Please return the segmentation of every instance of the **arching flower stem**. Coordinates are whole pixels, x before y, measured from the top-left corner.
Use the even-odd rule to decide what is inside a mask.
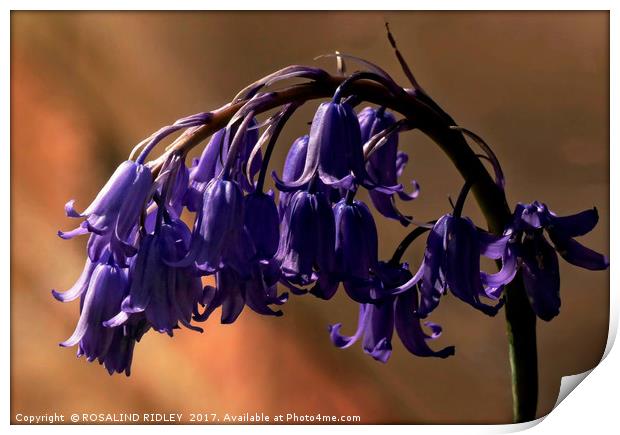
[[[431,229],[430,227],[419,226],[414,229],[404,238],[396,249],[394,253],[389,262],[394,265],[401,264],[402,257],[411,244],[419,237]],[[436,221],[429,221],[428,224],[433,225]]]
[[[457,124],[451,117],[412,91],[403,91],[395,95],[380,84],[364,79],[353,80],[342,92],[342,96],[355,95],[360,99],[396,111],[416,123],[417,128],[432,139],[446,154],[465,180],[475,180],[471,189],[492,233],[500,235],[512,215],[504,192],[489,174],[480,160],[466,142],[463,133],[450,127]],[[506,313],[510,360],[512,374],[514,422],[528,421],[535,418],[538,393],[538,382],[535,315],[530,306],[521,280],[518,276],[506,288]],[[327,74],[320,80],[292,86],[267,94],[251,108],[257,114],[294,102],[303,102],[314,99],[333,97],[335,90],[347,79]],[[212,112],[208,122],[188,133],[157,160],[150,163],[149,167],[154,171],[159,169],[167,157],[167,153],[178,151],[186,152],[226,125],[231,118],[245,105],[247,101],[239,101],[224,106]]]

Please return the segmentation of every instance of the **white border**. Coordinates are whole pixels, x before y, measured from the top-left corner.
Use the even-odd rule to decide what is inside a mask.
[[[399,433],[409,433],[420,430],[430,434],[455,433],[503,433],[521,430],[534,426],[530,433],[583,433],[584,429],[596,433],[609,433],[608,428],[616,428],[618,409],[616,394],[620,381],[620,350],[611,351],[618,325],[618,275],[612,265],[610,281],[610,329],[604,360],[592,372],[587,381],[578,386],[577,392],[568,397],[540,424],[476,426],[384,426],[258,426],[250,427],[228,426],[175,426],[175,431],[180,430],[202,434],[206,432],[229,433],[241,430],[259,434],[271,434],[291,431],[307,433],[324,430],[346,433],[387,429]],[[0,197],[6,202],[10,196],[10,88],[9,68],[10,62],[10,10],[90,9],[133,10],[197,10],[207,6],[212,10],[229,10],[230,3],[217,3],[194,0],[178,0],[174,2],[151,0],[146,9],[143,3],[115,0],[86,2],[74,0],[57,1],[51,6],[49,1],[36,0],[12,1],[4,1],[0,29],[0,44],[3,62],[0,77],[4,97],[1,104],[0,133],[3,137],[0,162]],[[619,120],[616,105],[620,95],[614,79],[618,74],[618,56],[613,49],[618,47],[618,21],[613,1],[565,1],[561,2],[523,0],[519,2],[468,1],[414,2],[400,0],[390,2],[390,10],[408,10],[414,7],[418,10],[553,10],[559,4],[566,10],[610,10],[610,120]],[[0,237],[0,260],[5,296],[2,332],[6,350],[1,361],[3,395],[0,400],[5,411],[3,428],[16,432],[29,431],[59,433],[82,431],[86,428],[78,426],[10,426],[10,355],[6,343],[10,343],[10,248],[9,214],[0,212],[0,226],[3,230]],[[331,10],[334,3],[322,0],[306,3],[294,0],[260,2],[265,10]],[[377,10],[388,4],[364,0],[341,0],[337,5],[339,9]],[[610,121],[610,167],[618,162],[618,128]],[[140,433],[163,433],[170,430],[164,426],[132,426],[131,430]],[[610,229],[610,258],[614,261],[619,232],[613,224]],[[610,193],[612,199],[618,191],[618,179],[612,170],[610,177]],[[618,205],[610,200],[611,223],[616,222],[618,217]],[[85,430],[95,433],[111,430],[108,426],[92,426]],[[252,9],[256,5],[248,1],[240,1],[235,4],[241,8]]]

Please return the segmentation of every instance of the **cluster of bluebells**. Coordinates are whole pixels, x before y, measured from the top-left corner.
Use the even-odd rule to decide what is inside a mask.
[[[534,312],[546,321],[558,314],[560,305],[558,255],[574,265],[593,270],[606,269],[609,261],[573,239],[592,230],[598,219],[596,209],[560,218],[541,203],[517,204],[512,220],[502,235],[494,235],[479,228],[461,212],[470,184],[464,187],[454,207],[428,225],[419,225],[399,210],[399,202],[415,200],[419,191],[417,182],[402,183],[408,156],[399,144],[399,134],[408,124],[383,107],[367,107],[356,111],[357,100],[341,98],[343,84],[332,99],[319,105],[308,133],[291,144],[282,171],[272,173],[277,192],[265,191],[264,183],[269,157],[283,125],[297,106],[290,105],[261,124],[254,118],[261,103],[272,95],[258,91],[278,76],[273,75],[246,89],[241,101],[247,101],[226,126],[213,134],[200,157],[187,166],[184,152],[169,151],[160,159],[144,163],[154,146],[166,136],[181,129],[192,130],[209,123],[213,114],[203,113],[184,118],[154,134],[136,149],[141,154],[122,163],[85,211],[77,212],[72,200],[65,206],[67,216],[82,220],[76,229],[58,234],[64,239],[88,235],[86,264],[75,286],[63,293],[52,291],[55,298],[65,303],[80,298],[80,316],[74,332],[61,346],[77,346],[78,355],[103,364],[110,373],[130,373],[134,346],[150,330],[171,335],[181,327],[202,332],[198,325],[218,310],[221,323],[233,323],[246,307],[264,316],[281,316],[289,293],[329,300],[341,289],[359,308],[358,327],[352,336],[341,335],[341,324],[329,325],[329,336],[335,347],[346,348],[361,340],[364,352],[384,363],[391,356],[394,331],[410,354],[444,358],[454,354],[454,346],[439,348],[431,343],[441,334],[441,326],[426,320],[448,292],[484,314],[494,317],[503,305],[503,289],[517,276],[521,276]],[[428,232],[423,260],[414,268],[401,261],[402,252],[389,259],[379,259],[376,217],[402,227],[413,225],[416,236]],[[279,78],[302,77],[317,79],[324,72],[311,68],[293,67],[280,71]],[[480,269],[482,256],[499,262],[499,271],[491,274]],[[504,180],[494,155],[488,153],[502,189]],[[369,191],[370,204],[355,198],[361,188]],[[192,228],[181,217],[184,210],[190,212]],[[410,193],[402,185],[412,183]]]

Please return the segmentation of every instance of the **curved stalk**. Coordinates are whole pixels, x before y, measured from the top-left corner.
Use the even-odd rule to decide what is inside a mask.
[[[361,79],[350,83],[343,92],[343,96],[354,95],[358,98],[393,110],[414,121],[417,128],[431,138],[447,155],[465,180],[473,182],[472,191],[492,233],[501,234],[511,214],[503,190],[495,182],[459,130],[450,127],[458,124],[426,96],[411,90],[404,90],[395,95],[383,86],[367,79]],[[519,274],[505,289],[507,329],[509,348],[509,356],[512,373],[513,413],[515,423],[535,419],[538,394],[538,382],[536,336],[536,319],[528,300]],[[252,109],[257,114],[291,103],[331,97],[346,78],[326,74],[325,78],[267,93]],[[237,101],[212,112],[209,122],[187,134],[157,160],[151,163],[153,169],[160,167],[169,152],[186,152],[197,145],[226,124],[247,101]]]

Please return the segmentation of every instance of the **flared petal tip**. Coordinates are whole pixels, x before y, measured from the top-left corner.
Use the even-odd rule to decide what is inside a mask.
[[[54,289],[52,289],[51,292],[52,295],[57,301],[62,302],[68,302],[74,299],[69,299],[65,296],[63,292],[60,292]]]
[[[455,356],[455,346],[449,346],[436,353],[436,356],[440,358],[445,359],[451,356]]]
[[[123,324],[128,320],[129,316],[128,312],[122,311],[116,315],[112,318],[102,322],[102,325],[107,328],[111,328],[119,326]]]
[[[83,217],[83,214],[80,213],[76,211],[74,207],[75,201],[76,200],[72,199],[67,202],[64,207],[65,211],[67,217],[78,218]]]
[[[272,178],[277,189],[281,192],[293,192],[301,189],[309,182],[311,177],[306,177],[302,175],[298,180],[292,181],[284,181],[279,178],[275,169],[271,174]]]
[[[408,193],[403,190],[398,192],[397,193],[400,199],[404,201],[410,201],[415,199],[419,197],[420,192],[420,188],[419,184],[416,180],[412,180],[413,189],[411,193]]]
[[[374,348],[370,349],[364,348],[364,352],[370,355],[375,360],[384,364],[388,361],[392,353],[392,346],[390,341],[388,338],[384,337],[376,344]]]
[[[499,300],[499,302],[495,305],[488,305],[481,303],[476,305],[475,308],[479,309],[480,311],[489,316],[492,317],[496,316],[497,314],[501,309],[505,303],[505,299],[503,298]]]
[[[61,347],[65,348],[74,346],[77,343],[74,343],[68,340],[66,340],[64,341],[59,343],[59,347]],[[80,356],[79,354],[78,357]]]
[[[542,320],[546,322],[549,322],[559,315],[559,310],[555,310],[553,311],[537,312],[537,317]]]
[[[77,236],[83,235],[88,233],[89,232],[87,226],[83,225],[80,225],[80,226],[70,231],[64,232],[60,230],[57,231],[58,238],[59,237],[64,240],[69,240]]]

